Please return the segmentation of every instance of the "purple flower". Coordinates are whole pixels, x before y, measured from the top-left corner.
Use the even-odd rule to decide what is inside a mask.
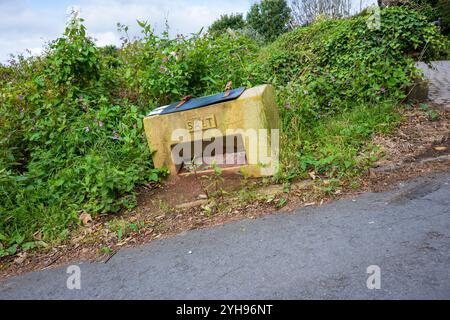
[[[167,67],[163,65],[161,65],[160,68],[160,72],[163,73],[167,71]]]
[[[381,93],[384,93],[385,92],[385,88],[383,87],[381,87],[380,90]]]
[[[103,125],[105,124],[101,121],[98,121],[98,125],[101,127],[105,126]]]
[[[163,57],[162,59],[162,63],[166,63],[168,61],[168,57]]]
[[[86,112],[87,111],[87,107],[84,103],[82,106],[82,110]]]
[[[112,130],[113,135],[112,139],[114,140],[118,140],[120,139],[120,135],[119,134],[116,130]]]
[[[334,83],[336,80],[336,79],[332,74],[331,78]]]
[[[82,102],[83,100],[83,96],[80,95],[79,97],[79,101]]]
[[[84,129],[86,133],[90,132],[90,127],[88,126],[87,125]]]
[[[24,98],[25,97],[21,94],[20,93],[17,97],[21,102]]]
[[[284,107],[286,109],[292,109],[291,105],[289,102],[285,104]]]

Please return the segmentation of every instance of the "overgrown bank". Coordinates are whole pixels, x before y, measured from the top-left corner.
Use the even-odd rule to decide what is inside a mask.
[[[160,37],[152,33],[149,25],[140,22],[144,34],[137,40],[129,40],[124,26],[125,41],[121,49],[96,47],[86,35],[85,28],[76,21],[69,25],[64,36],[50,44],[46,55],[33,59],[21,58],[0,69],[0,125],[0,256],[43,245],[47,242],[67,238],[71,227],[79,223],[78,215],[84,211],[92,214],[116,212],[123,206],[132,207],[135,203],[134,186],[159,179],[165,172],[153,168],[142,128],[142,116],[158,105],[168,103],[188,94],[198,96],[221,91],[229,79],[235,84],[250,86],[265,82],[272,82],[277,88],[283,122],[282,151],[282,170],[277,178],[286,179],[307,175],[312,172],[334,178],[357,175],[374,160],[372,149],[366,143],[372,134],[387,131],[398,119],[395,106],[404,96],[404,89],[416,75],[413,59],[431,58],[445,49],[444,38],[418,13],[399,8],[382,10],[381,30],[369,30],[366,25],[367,13],[345,20],[324,20],[288,33],[261,50],[253,40],[234,32],[218,36],[206,35],[180,36],[170,40],[166,33]]]
[[[381,28],[372,30],[367,27],[368,15],[364,13],[351,19],[320,21],[306,28],[301,28],[282,36],[272,44],[262,49],[256,63],[257,73],[262,81],[268,79],[277,85],[282,114],[285,143],[282,149],[283,157],[284,171],[304,175],[307,169],[330,176],[356,174],[371,163],[371,152],[360,153],[365,142],[372,133],[388,130],[397,119],[394,105],[398,104],[405,96],[406,88],[419,75],[414,65],[415,60],[420,59],[428,60],[441,54],[444,49],[444,39],[436,33],[436,28],[430,24],[418,13],[400,8],[392,8],[381,12]],[[347,119],[346,123],[336,128],[334,119]],[[324,123],[331,123],[331,127],[326,127]]]

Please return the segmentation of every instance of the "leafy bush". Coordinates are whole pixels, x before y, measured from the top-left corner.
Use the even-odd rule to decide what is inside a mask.
[[[126,44],[121,52],[122,63],[118,73],[121,77],[127,90],[127,97],[147,108],[166,104],[176,100],[185,95],[191,95],[195,96],[222,91],[226,84],[230,79],[236,87],[246,82],[250,74],[249,67],[257,51],[257,46],[253,41],[237,33],[232,32],[214,36],[210,34],[202,35],[198,34],[191,37],[185,37],[181,35],[174,39],[169,39],[167,32],[160,37],[154,34],[149,25],[143,22],[139,22],[142,28],[143,35],[141,39]]]
[[[104,71],[108,69],[107,60],[102,60],[98,50],[85,34],[84,26],[75,29],[67,28],[65,36],[50,44],[48,55],[41,59],[21,59],[3,74],[0,110],[3,114],[0,141],[2,153],[0,171],[0,239],[9,252],[14,252],[18,245],[30,244],[36,240],[46,241],[65,237],[69,226],[78,223],[77,213],[82,210],[93,214],[101,212],[117,212],[122,205],[131,206],[135,203],[133,189],[136,184],[158,179],[157,171],[153,169],[150,155],[142,130],[142,110],[124,100],[120,103],[110,96]]]
[[[430,22],[439,22],[440,31],[444,34],[449,34],[450,30],[450,0],[411,0],[408,4],[408,6],[419,12],[426,16]]]
[[[441,18],[441,29],[444,34],[450,34],[450,0],[439,0],[436,6],[437,15]]]
[[[302,83],[304,91],[312,95],[321,111],[329,110],[330,105],[357,98],[369,98],[376,99],[382,96],[381,92],[402,98],[403,90],[410,80],[415,77],[414,58],[422,58],[426,60],[444,50],[444,38],[438,35],[434,26],[430,24],[419,13],[401,8],[392,8],[381,11],[381,30],[368,30],[366,23],[368,16],[364,15],[344,20],[324,20],[304,28],[299,28],[281,37],[262,51],[258,59],[258,72],[261,79],[268,79],[275,84],[284,86],[291,82]],[[425,54],[421,56],[422,51],[426,46]]]
[[[450,59],[450,35],[448,35],[447,38],[447,51],[444,59]]]
[[[237,13],[239,14],[221,15],[220,18],[213,22],[209,29],[209,32],[216,34],[225,33],[228,29],[237,30],[243,29],[245,26],[245,21],[242,14]]]
[[[254,3],[251,7],[247,15],[247,21],[248,25],[264,37],[266,41],[273,41],[280,35],[284,33],[288,30],[288,22],[289,24],[291,10],[285,0],[263,0],[259,3]]]

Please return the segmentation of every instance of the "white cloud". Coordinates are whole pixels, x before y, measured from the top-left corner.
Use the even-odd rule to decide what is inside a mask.
[[[81,14],[85,19],[87,28],[96,32],[110,32],[116,29],[116,23],[119,22],[129,26],[131,35],[139,35],[139,29],[135,20],[148,21],[157,32],[164,31],[166,19],[168,20],[170,34],[173,36],[178,33],[188,34],[198,32],[201,28],[209,25],[222,14],[234,12],[247,12],[249,5],[249,1],[193,1],[185,0],[167,1],[159,0],[145,1],[135,0],[127,1],[117,0],[113,1],[97,0],[96,1],[80,2]]]
[[[114,45],[119,46],[121,42],[120,37],[117,33],[113,32],[101,32],[97,33],[91,33],[92,38],[96,39],[96,44],[99,46]]]

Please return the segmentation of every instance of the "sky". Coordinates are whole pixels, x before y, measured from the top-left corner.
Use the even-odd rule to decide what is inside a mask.
[[[222,14],[238,13],[246,13],[250,7],[257,0],[0,0],[0,63],[4,63],[8,60],[9,54],[26,53],[27,48],[33,54],[38,54],[42,51],[44,43],[55,39],[63,33],[68,16],[68,9],[74,6],[81,10],[81,17],[85,19],[88,34],[94,38],[99,46],[111,44],[119,45],[121,36],[117,29],[118,22],[129,26],[129,32],[131,36],[139,35],[139,28],[135,19],[148,21],[157,32],[163,31],[166,18],[170,26],[170,34],[173,36],[179,33],[187,35],[198,31],[203,27],[207,27]]]
[[[222,14],[238,12],[247,12],[254,0],[97,0],[0,0],[0,62],[6,62],[10,54],[26,53],[26,48],[34,54],[39,54],[42,50],[43,44],[56,38],[63,33],[68,16],[68,8],[75,6],[79,7],[89,35],[96,39],[97,44],[101,46],[109,44],[120,44],[120,33],[116,30],[118,22],[129,26],[129,32],[131,36],[140,34],[136,19],[148,21],[157,32],[164,29],[166,17],[169,23],[171,35],[196,33],[204,26],[208,26]]]

